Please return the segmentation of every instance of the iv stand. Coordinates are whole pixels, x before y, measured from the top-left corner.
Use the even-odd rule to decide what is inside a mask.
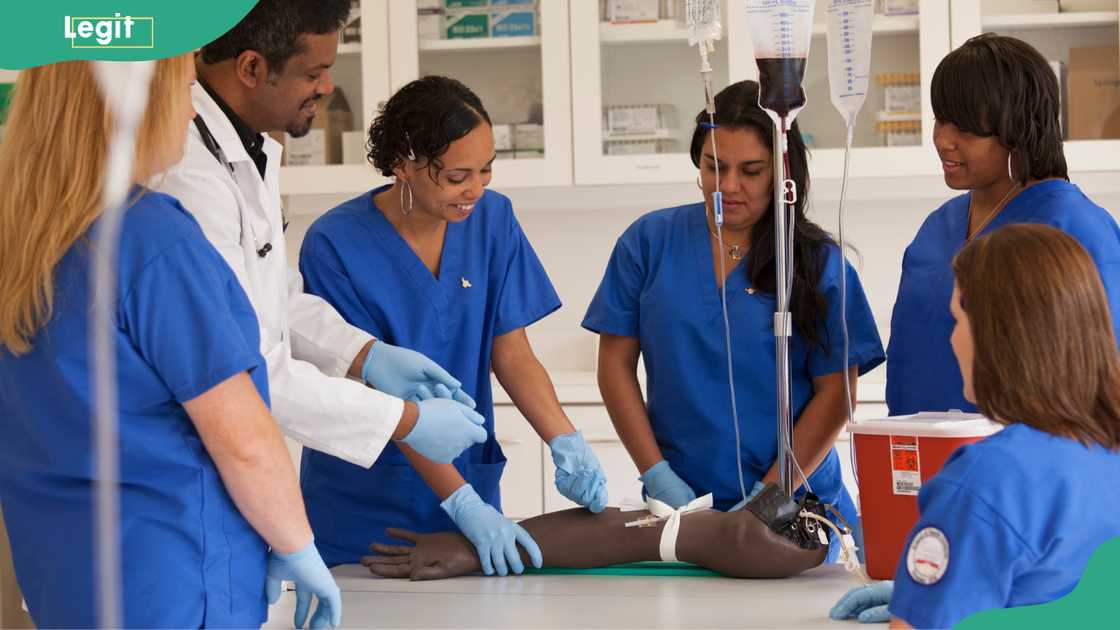
[[[792,452],[792,432],[791,428],[789,342],[791,327],[788,304],[790,295],[787,291],[790,264],[787,235],[792,228],[793,213],[787,213],[787,206],[797,201],[788,194],[784,160],[786,137],[784,129],[786,119],[782,118],[780,124],[775,124],[774,153],[774,211],[776,279],[775,289],[776,299],[776,310],[774,316],[774,329],[776,349],[777,421],[777,432],[778,444],[777,457],[779,485],[788,496],[793,497],[794,483]]]

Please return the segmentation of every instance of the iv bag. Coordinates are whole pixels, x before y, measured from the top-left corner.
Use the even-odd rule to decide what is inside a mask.
[[[832,103],[844,119],[849,128],[854,126],[856,117],[864,102],[869,85],[873,11],[872,0],[827,0],[827,36],[829,79]]]
[[[710,47],[713,42],[721,39],[722,35],[720,0],[686,0],[686,21],[689,31],[689,44],[694,46],[700,44]]]
[[[747,16],[750,26],[759,73],[760,94],[759,105],[774,117],[785,119],[788,127],[806,102],[802,82],[811,41],[814,6],[814,0],[747,0]]]

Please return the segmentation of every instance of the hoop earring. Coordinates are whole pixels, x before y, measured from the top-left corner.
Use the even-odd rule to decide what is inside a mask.
[[[700,175],[697,175],[696,182],[698,189],[703,190]]]
[[[398,181],[404,185],[400,188],[400,195],[401,211],[404,216],[408,216],[412,212],[413,206],[413,201],[414,197],[409,184],[406,180],[402,180],[398,178]],[[409,197],[407,208],[404,203],[404,193],[406,188],[408,189]]]
[[[1016,181],[1016,180],[1013,174],[1012,169],[1011,160],[1012,156],[1012,152],[1009,152],[1007,166],[1009,179],[1013,185]]]

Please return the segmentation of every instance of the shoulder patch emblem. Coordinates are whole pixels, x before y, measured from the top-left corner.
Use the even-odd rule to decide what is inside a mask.
[[[944,575],[948,568],[950,556],[950,547],[948,539],[940,529],[933,527],[926,527],[919,531],[913,538],[907,554],[907,568],[910,576],[918,583],[924,585],[932,585],[938,582]]]

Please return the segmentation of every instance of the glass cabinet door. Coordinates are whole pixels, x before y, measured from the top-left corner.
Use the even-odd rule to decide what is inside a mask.
[[[418,77],[443,74],[463,82],[479,96],[493,121],[497,155],[492,186],[498,188],[569,185],[571,181],[571,123],[569,79],[568,0],[390,0],[389,9],[391,52],[391,84],[393,91]]]
[[[699,72],[700,58],[696,48],[688,45],[688,33],[683,20],[683,0],[652,0],[645,2],[581,1],[572,4],[572,77],[575,165],[577,184],[652,183],[691,181],[697,173],[687,154],[696,116],[704,107],[703,88]],[[719,90],[730,82],[728,44],[725,36],[711,57],[713,88]]]
[[[351,15],[341,34],[338,52],[330,73],[335,86],[335,92],[321,102],[311,134],[299,139],[285,138],[284,165],[280,179],[282,195],[319,194],[345,194],[362,192],[387,181],[365,161],[365,136],[377,104],[387,98],[389,86],[388,8],[387,0],[351,0]]]
[[[1069,171],[1114,170],[1120,145],[1120,2],[1116,0],[953,0],[953,46],[959,46],[969,38],[983,32],[992,32],[1022,39],[1036,48],[1049,61],[1058,79],[1061,92],[1063,134]]]
[[[853,177],[936,175],[940,173],[938,161],[932,147],[932,111],[928,100],[930,80],[937,63],[949,50],[949,5],[939,0],[876,0],[873,22],[870,71],[867,94],[854,128],[851,173]],[[801,131],[809,148],[814,178],[841,177],[846,128],[842,117],[832,104],[828,67],[826,0],[817,0],[814,16],[813,35],[804,82],[808,105],[798,118]]]

